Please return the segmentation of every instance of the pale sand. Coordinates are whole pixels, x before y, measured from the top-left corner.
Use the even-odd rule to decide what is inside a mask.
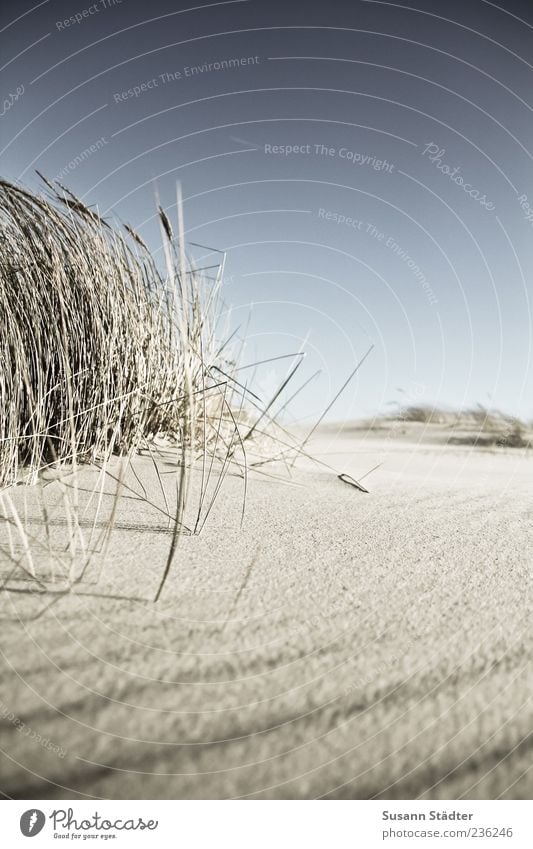
[[[379,462],[384,464],[363,481],[371,491],[366,495],[340,482],[332,472],[303,463],[294,471],[294,487],[255,475],[250,480],[244,526],[238,527],[243,481],[229,476],[202,535],[182,538],[165,595],[159,605],[82,596],[62,598],[41,618],[31,621],[43,600],[16,593],[2,594],[1,789],[9,797],[187,798],[191,797],[530,798],[533,784],[531,773],[531,565],[533,558],[533,451],[498,449],[491,451],[439,444],[439,430],[412,425],[403,436],[354,430],[337,439],[330,428],[313,441],[312,451],[339,470],[358,477]],[[100,591],[151,597],[160,576],[169,539],[164,516],[132,496],[122,502]],[[150,461],[140,459],[136,466],[150,494],[162,503]],[[15,490],[15,501],[35,517],[38,488]],[[64,758],[29,737],[32,731],[67,750]],[[6,715],[10,710],[26,725],[18,730]],[[52,535],[64,535],[59,511]],[[48,500],[58,496],[52,483],[45,491]],[[173,475],[163,476],[170,491]]]

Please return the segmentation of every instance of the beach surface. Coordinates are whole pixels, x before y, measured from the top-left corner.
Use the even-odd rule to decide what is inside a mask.
[[[242,524],[244,479],[230,469],[200,535],[182,533],[161,600],[152,602],[168,556],[176,476],[171,451],[157,459],[138,457],[114,514],[115,527],[105,552],[98,525],[87,545],[93,554],[84,576],[69,595],[29,591],[31,577],[13,569],[13,556],[27,564],[16,527],[0,531],[3,559],[0,725],[1,791],[10,798],[367,798],[389,799],[532,798],[531,567],[533,556],[533,450],[451,444],[439,426],[405,424],[371,431],[359,427],[323,428],[306,447],[320,463],[305,459],[288,468],[282,461],[250,472]],[[80,472],[76,488],[49,478],[30,488],[14,487],[9,495],[33,538],[44,541],[32,564],[53,592],[53,556],[69,545],[67,499],[76,499],[87,535],[98,498],[101,514],[112,515],[116,482],[110,476],[98,497],[90,496],[98,475],[90,470]],[[338,479],[338,472],[354,477],[370,491],[366,494]],[[192,502],[201,470],[192,475]]]

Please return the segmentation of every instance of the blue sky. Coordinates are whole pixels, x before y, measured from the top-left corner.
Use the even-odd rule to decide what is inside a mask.
[[[246,362],[299,350],[305,339],[307,356],[298,374],[300,383],[321,370],[294,404],[294,415],[311,418],[326,404],[370,345],[375,347],[353,384],[330,413],[332,418],[367,416],[402,400],[458,406],[484,403],[527,417],[533,416],[531,353],[531,303],[533,272],[533,65],[529,63],[533,10],[526,2],[489,3],[485,1],[408,3],[361,2],[328,4],[245,2],[190,4],[101,0],[97,3],[49,1],[37,5],[5,2],[2,14],[4,103],[0,129],[3,176],[37,187],[35,168],[64,182],[103,213],[130,222],[155,248],[160,243],[155,218],[155,187],[172,214],[177,180],[182,181],[188,238],[228,251],[224,297],[234,325],[249,322]],[[257,378],[266,393],[285,375],[286,361],[260,369]]]

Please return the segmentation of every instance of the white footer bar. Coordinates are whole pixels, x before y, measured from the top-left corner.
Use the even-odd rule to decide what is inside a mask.
[[[27,800],[23,801],[4,801],[0,809],[1,845],[6,847],[31,846],[35,848],[76,844],[85,846],[148,847],[239,849],[322,849],[328,847],[355,849],[386,847],[436,848],[472,846],[478,849],[531,849],[533,845],[533,803],[526,801],[309,801],[179,801],[147,800],[60,801]]]

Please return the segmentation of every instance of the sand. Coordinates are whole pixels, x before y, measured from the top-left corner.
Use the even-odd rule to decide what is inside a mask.
[[[288,475],[281,464],[250,477],[244,523],[240,528],[243,480],[229,474],[202,534],[182,537],[161,602],[151,602],[163,569],[171,534],[151,459],[138,458],[135,468],[152,506],[134,479],[121,502],[105,563],[99,553],[73,595],[53,597],[10,591],[1,593],[2,639],[0,730],[2,793],[13,798],[531,798],[531,760],[531,564],[533,557],[533,451],[448,445],[437,427],[407,425],[379,431],[325,429],[311,442],[310,451],[339,471],[359,478],[378,463],[382,464],[364,479],[369,495],[343,484],[331,470],[303,461]],[[38,504],[42,497],[48,505],[52,549],[65,543],[65,519],[60,484],[52,480],[29,489],[18,487],[11,494],[32,533],[45,539]],[[171,456],[157,463],[171,502],[175,483]],[[78,497],[83,508],[96,475],[83,472]],[[51,566],[47,555],[34,560],[43,575]],[[10,580],[11,590],[27,589],[28,581]],[[111,509],[111,496],[103,495],[103,512]],[[34,619],[51,599],[55,604]],[[2,574],[11,571],[4,557]]]

